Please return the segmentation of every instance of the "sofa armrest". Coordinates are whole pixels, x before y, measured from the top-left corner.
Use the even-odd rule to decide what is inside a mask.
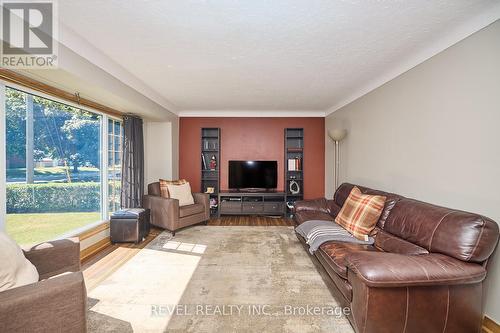
[[[348,269],[358,276],[365,284],[371,287],[395,287],[418,286],[448,285],[469,284],[481,282],[486,277],[486,271],[481,265],[473,263],[466,263],[448,256],[436,253],[412,256],[392,253],[376,252],[359,252],[348,254],[345,258]]]
[[[203,204],[204,208],[205,216],[207,220],[210,218],[210,196],[209,194],[201,193],[192,193],[194,200],[195,203],[199,204]]]
[[[67,238],[69,239],[64,239],[46,242],[29,247],[25,247],[23,250],[26,257],[36,268],[40,276],[40,279],[44,279],[65,272],[76,272],[80,270],[80,244],[78,238]]]
[[[83,275],[81,272],[65,274],[32,284],[19,287],[0,292],[0,332],[86,332],[87,325],[86,310],[87,298]]]
[[[170,198],[165,198],[160,196],[148,195],[143,195],[143,208],[150,209],[150,216],[151,224],[171,231],[176,231],[179,219],[179,200]]]
[[[300,201],[296,201],[294,204],[294,212],[307,211],[318,211],[323,212],[329,214],[329,210],[328,208],[327,201],[324,197],[319,199],[305,200]]]

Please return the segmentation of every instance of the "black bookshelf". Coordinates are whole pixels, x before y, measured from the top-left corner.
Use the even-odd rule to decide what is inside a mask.
[[[220,188],[220,128],[201,128],[201,186],[202,192],[207,193],[209,188],[213,188],[213,192],[210,195],[210,212],[211,216],[216,216],[218,213],[219,202],[218,201],[218,196]],[[215,160],[215,168],[214,166],[212,160]]]
[[[284,133],[285,149],[285,159],[284,163],[285,171],[285,191],[286,195],[285,200],[287,207],[286,211],[288,216],[292,216],[292,212],[289,206],[292,206],[295,201],[303,200],[304,186],[303,168],[304,152],[304,128],[286,128]]]

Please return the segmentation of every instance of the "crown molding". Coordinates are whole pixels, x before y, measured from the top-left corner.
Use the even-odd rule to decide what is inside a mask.
[[[376,78],[363,87],[353,93],[345,99],[329,108],[324,112],[327,116],[392,80],[452,46],[500,19],[500,2],[495,7],[473,18],[452,31],[414,56],[398,64],[395,68]]]
[[[317,110],[185,110],[179,112],[178,115],[180,117],[326,117],[325,111]]]

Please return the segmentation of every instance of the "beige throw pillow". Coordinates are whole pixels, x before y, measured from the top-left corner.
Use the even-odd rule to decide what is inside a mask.
[[[3,232],[0,232],[0,292],[9,289],[14,288],[33,283],[38,282],[39,278],[39,275],[34,265],[26,259],[22,250],[16,242]]]
[[[187,183],[187,180],[183,179],[175,180],[171,180],[159,179],[160,189],[160,196],[166,198],[170,198],[170,197],[168,190],[168,186],[166,185],[181,185]]]
[[[179,200],[179,206],[191,205],[194,204],[194,199],[191,193],[191,188],[189,182],[185,182],[187,183],[179,185],[167,184],[167,185],[170,198]]]

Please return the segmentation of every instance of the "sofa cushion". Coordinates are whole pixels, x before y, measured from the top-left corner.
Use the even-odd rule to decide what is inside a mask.
[[[364,194],[356,187],[354,187],[349,195],[342,208],[335,219],[336,222],[352,234],[357,238],[363,240],[368,240],[368,236],[375,227],[384,207],[385,203],[386,197],[377,195],[370,195]]]
[[[324,197],[319,199],[305,200],[296,201],[294,204],[294,210],[295,212],[304,211],[314,211],[326,213],[330,213],[329,212],[327,201]]]
[[[349,302],[353,301],[352,300],[352,287],[348,280],[343,276],[339,275],[332,267],[331,260],[329,256],[324,252],[318,250],[315,254],[318,260],[324,268],[327,273],[330,277],[336,287],[340,292],[343,298]]]
[[[202,213],[204,212],[204,208],[203,204],[193,204],[189,205],[181,206],[179,209],[179,217],[183,217],[190,216],[195,214]]]
[[[39,275],[34,265],[26,259],[22,250],[17,243],[13,240],[4,232],[0,232],[0,292],[9,289],[14,288],[33,283],[38,282],[39,278]]]
[[[429,252],[424,248],[395,236],[388,233],[383,230],[376,228],[377,230],[375,238],[375,247],[380,250],[386,252],[402,254],[409,255],[415,255],[428,254]]]
[[[317,252],[321,252],[320,255],[329,257],[330,259],[328,263],[331,269],[344,279],[347,279],[347,268],[345,258],[347,254],[363,251],[378,251],[374,246],[341,242],[328,242],[323,244],[322,244]]]
[[[455,210],[405,198],[398,202],[387,219],[384,227],[384,231],[424,248],[430,252],[445,254],[460,260],[479,263],[487,259],[493,251],[498,241],[499,233],[498,225],[493,221],[481,215]]]
[[[299,225],[307,221],[312,220],[321,220],[330,221],[334,222],[334,218],[329,214],[324,212],[318,211],[302,210],[304,211],[299,211],[294,214],[295,222]]]
[[[458,260],[446,255],[434,253],[416,256],[410,256],[392,253],[379,253],[359,252],[347,255],[345,258],[346,265],[367,285],[371,287],[395,287],[451,285],[475,284],[483,281],[486,275],[486,271],[483,266],[475,263],[469,263]]]
[[[178,185],[173,185],[169,184],[167,185],[170,198],[179,200],[179,205],[180,207],[194,204],[194,199],[191,192],[191,188],[189,182],[184,184]]]

